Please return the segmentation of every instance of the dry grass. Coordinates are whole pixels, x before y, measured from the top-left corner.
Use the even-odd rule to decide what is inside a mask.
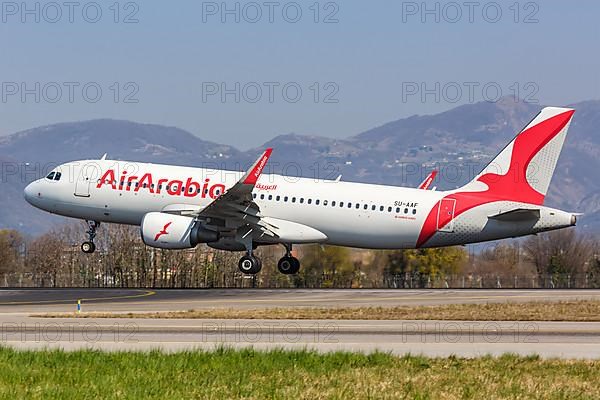
[[[319,308],[297,307],[250,309],[204,309],[173,312],[133,313],[91,313],[45,314],[34,316],[53,318],[134,318],[157,319],[291,319],[300,320],[305,319],[328,320],[424,320],[509,321],[600,321],[600,301],[588,300],[578,300],[574,301],[514,303],[459,304],[428,306],[370,307]]]

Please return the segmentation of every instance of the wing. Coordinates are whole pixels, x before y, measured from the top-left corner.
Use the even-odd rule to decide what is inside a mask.
[[[418,188],[424,190],[428,190],[430,186],[433,182],[438,172],[437,170],[433,170],[425,179],[419,186]]]
[[[297,243],[309,243],[325,241],[328,237],[321,232],[311,227],[285,220],[262,216],[259,207],[254,201],[252,192],[262,173],[272,152],[269,147],[236,184],[230,188],[206,207],[194,206],[183,204],[175,204],[165,207],[161,212],[190,216],[202,220],[205,227],[223,233],[227,236],[245,239],[249,235],[255,240],[274,243],[281,241]]]
[[[249,226],[249,233],[254,232],[273,237],[277,236],[274,231],[276,227],[261,219],[260,210],[256,203],[253,200],[252,192],[265,167],[272,152],[272,148],[268,148],[238,182],[206,207],[196,213],[196,217],[205,221],[206,225],[220,231],[235,230],[247,225]]]

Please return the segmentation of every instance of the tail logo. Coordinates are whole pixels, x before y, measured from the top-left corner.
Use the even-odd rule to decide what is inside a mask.
[[[513,142],[509,168],[505,174],[487,173],[480,176],[477,180],[488,187],[483,191],[459,191],[448,195],[434,205],[427,216],[417,241],[417,247],[422,247],[439,229],[450,223],[452,219],[471,209],[484,204],[506,200],[541,205],[544,201],[545,195],[535,190],[527,180],[527,169],[532,159],[555,137],[565,128],[575,112],[571,110],[544,120],[520,133]],[[449,215],[445,213],[438,213],[440,203],[447,199],[453,199],[457,202],[454,215]]]

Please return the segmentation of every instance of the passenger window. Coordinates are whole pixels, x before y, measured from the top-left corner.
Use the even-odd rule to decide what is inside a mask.
[[[257,198],[257,194],[255,192],[253,195],[254,200],[255,199]]]
[[[375,211],[376,209],[376,205],[372,205],[372,211]]]
[[[263,200],[264,200],[265,196],[264,194],[261,194],[260,199]]]
[[[356,205],[356,209],[359,209],[360,208],[360,204],[358,202]]]
[[[416,209],[413,209],[412,212],[413,215],[416,215],[417,211]]]
[[[351,207],[352,209],[352,203],[348,203],[347,207],[350,209]]]
[[[409,211],[408,208],[405,208],[404,211],[405,214],[408,214]]]
[[[380,206],[380,211],[383,212],[384,210],[384,206]]]
[[[390,212],[392,212],[392,207],[388,207],[388,212],[392,213]]]
[[[327,206],[328,204],[328,200],[324,200],[323,203],[324,206]]]
[[[316,200],[315,201],[315,205],[319,205],[320,204],[320,200],[318,199]]]
[[[280,201],[281,200],[281,196],[277,195],[279,196],[276,196],[276,201]]]
[[[296,197],[293,197],[292,199],[292,203],[295,203],[296,201]]]
[[[343,207],[344,206],[344,202],[340,202],[340,207]]]
[[[396,208],[396,213],[400,213],[400,208]]]
[[[332,201],[332,204],[331,204],[333,208],[336,204],[336,201]]]
[[[272,201],[273,200],[273,196],[271,195],[269,195],[268,198],[269,201]]]
[[[366,203],[364,206],[364,210],[367,210],[368,209],[368,205]]]
[[[304,203],[304,198],[300,198],[300,202],[299,200],[300,204],[302,204]]]
[[[310,205],[311,203],[312,205],[312,199],[308,199],[307,203]]]
[[[284,202],[287,202],[288,200],[288,196],[285,196],[284,198]]]

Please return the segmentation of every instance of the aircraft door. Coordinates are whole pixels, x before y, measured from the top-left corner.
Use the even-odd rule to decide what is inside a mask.
[[[99,166],[91,164],[85,164],[80,170],[80,172],[76,182],[74,195],[78,197],[90,197],[90,188],[92,183],[99,179]]]
[[[437,226],[438,231],[443,232],[454,232],[454,215],[456,203],[456,199],[442,199],[440,203],[438,211]]]

